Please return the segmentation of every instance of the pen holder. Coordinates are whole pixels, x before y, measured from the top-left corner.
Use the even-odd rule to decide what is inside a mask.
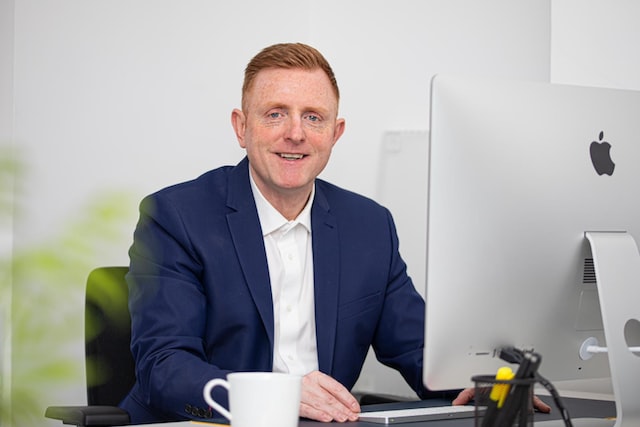
[[[476,408],[475,415],[475,427],[533,427],[533,392],[536,379],[532,378],[504,380],[499,380],[489,375],[480,375],[472,377],[475,387],[474,399]]]

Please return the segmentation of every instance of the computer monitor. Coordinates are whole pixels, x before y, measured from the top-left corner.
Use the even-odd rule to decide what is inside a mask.
[[[637,410],[640,393],[640,357],[628,348],[640,344],[640,256],[635,242],[640,241],[640,92],[532,82],[481,79],[439,75],[432,80],[428,194],[424,384],[434,390],[472,386],[471,376],[492,373],[505,364],[495,353],[504,346],[535,350],[543,357],[539,372],[551,381],[585,379],[611,376],[617,403],[624,394]],[[601,347],[608,346],[609,354],[592,354],[584,349],[595,340]]]

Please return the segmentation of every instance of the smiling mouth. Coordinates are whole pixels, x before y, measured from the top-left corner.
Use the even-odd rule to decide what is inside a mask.
[[[279,156],[284,159],[287,160],[299,160],[306,156],[302,154],[301,154],[279,153]]]

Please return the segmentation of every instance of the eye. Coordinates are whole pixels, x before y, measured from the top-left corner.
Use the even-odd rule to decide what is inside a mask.
[[[318,122],[322,119],[320,117],[314,114],[309,114],[305,117],[308,118],[306,119],[312,122]]]
[[[268,117],[272,119],[276,119],[281,117],[282,115],[282,113],[280,112],[272,112],[268,114]]]

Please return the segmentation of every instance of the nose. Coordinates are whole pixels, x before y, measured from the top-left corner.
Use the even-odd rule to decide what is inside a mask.
[[[287,128],[285,137],[292,142],[300,143],[305,141],[305,133],[303,128],[302,119],[299,117],[290,117]]]

